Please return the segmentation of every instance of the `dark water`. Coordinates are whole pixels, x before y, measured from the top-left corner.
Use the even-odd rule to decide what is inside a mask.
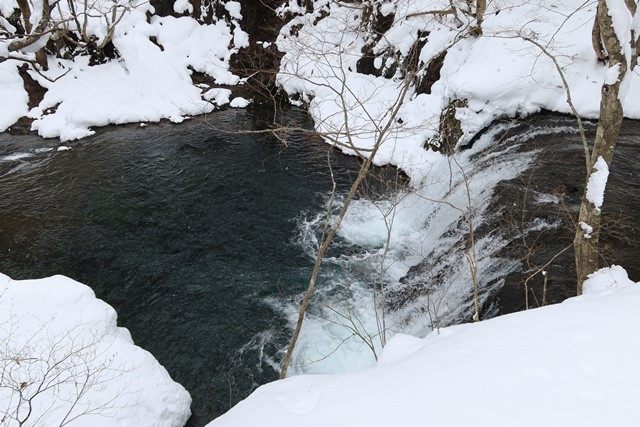
[[[583,148],[573,117],[542,112],[522,120],[505,120],[494,123],[487,131],[497,130],[492,144],[473,154],[473,167],[466,172],[472,181],[478,172],[513,157],[523,155],[531,158],[531,164],[521,170],[518,177],[500,180],[487,200],[487,208],[475,231],[476,243],[486,239],[498,245],[477,249],[480,261],[479,281],[482,291],[481,317],[485,319],[494,316],[514,312],[547,304],[557,303],[576,295],[576,279],[574,254],[572,246],[580,202],[586,181]],[[625,268],[632,280],[640,280],[640,162],[640,121],[625,120],[615,152],[606,189],[602,214],[603,225],[599,249],[601,267],[617,264]],[[455,262],[467,248],[467,228],[463,225],[446,233],[455,237],[445,245],[445,250],[424,256],[422,261],[410,269],[394,302],[403,307],[408,307],[424,295],[437,294],[432,290],[442,288],[448,289],[455,280],[464,262]],[[445,314],[443,322],[447,325],[472,320],[473,309],[471,292],[453,304],[453,315]],[[587,125],[587,138],[592,144],[596,124],[590,121]],[[543,274],[533,274],[542,268],[546,273],[546,285]]]
[[[115,127],[101,131],[99,135],[73,144],[70,151],[35,152],[58,144],[29,136],[0,136],[0,271],[18,279],[62,273],[89,285],[118,312],[120,324],[130,329],[135,342],[151,352],[193,396],[191,426],[200,426],[218,416],[260,384],[275,379],[276,374],[260,354],[277,359],[277,352],[286,342],[288,332],[282,318],[265,302],[265,298],[293,296],[305,288],[312,263],[296,242],[301,214],[319,212],[331,185],[326,162],[327,147],[319,141],[294,137],[287,148],[268,136],[219,133],[214,128],[241,130],[262,128],[263,113],[232,110],[177,125]],[[517,151],[536,153],[532,166],[517,178],[499,183],[489,203],[488,217],[477,231],[477,237],[492,235],[509,242],[492,257],[521,261],[519,269],[506,271],[484,306],[483,317],[525,309],[523,282],[530,272],[548,263],[547,303],[558,302],[576,293],[572,249],[558,254],[573,239],[574,222],[584,182],[582,146],[574,131],[532,136],[517,144]],[[602,265],[617,263],[626,268],[634,280],[640,279],[640,151],[640,122],[625,121],[611,170],[603,208]],[[511,134],[528,134],[538,129],[574,126],[570,117],[542,113],[508,129]],[[332,164],[340,191],[347,188],[359,164],[352,158],[334,154]],[[433,263],[451,264],[451,259],[426,260],[411,270],[421,293],[434,284],[420,279]],[[542,298],[542,276],[530,281],[530,307],[538,306]],[[311,126],[302,115],[289,111],[289,119],[302,126]],[[33,156],[11,161],[4,156],[23,152]],[[509,139],[499,140],[491,150],[501,151]],[[541,196],[554,198],[554,203],[540,201]],[[533,227],[540,221],[554,226]]]
[[[492,298],[501,314],[522,310],[525,306],[524,280],[534,271],[546,265],[547,277],[547,303],[558,303],[576,294],[575,253],[571,247],[585,181],[583,146],[577,132],[565,132],[559,134],[534,137],[521,145],[519,150],[538,152],[534,164],[518,178],[499,183],[489,209],[500,213],[483,225],[485,232],[498,229],[510,237],[511,243],[497,255],[522,261],[522,269],[504,277],[504,284]],[[601,267],[617,264],[625,268],[632,280],[640,280],[640,188],[640,120],[625,120],[616,146],[605,193],[602,211],[602,229],[599,248]],[[524,132],[547,126],[576,126],[573,117],[548,113],[532,116],[513,132]],[[529,283],[529,307],[536,307],[542,303],[544,278],[538,273]],[[538,220],[555,226],[529,232],[523,238],[519,235],[523,224],[535,224]],[[594,140],[596,122],[589,122],[587,126],[587,137],[590,144]],[[555,197],[555,203],[540,203],[536,197],[541,194]]]
[[[62,274],[91,286],[98,296],[117,309],[120,325],[129,328],[136,343],[151,352],[178,382],[187,388],[193,398],[191,426],[202,426],[247,395],[257,385],[275,379],[275,372],[257,356],[262,349],[273,357],[286,340],[285,322],[264,301],[265,297],[294,295],[306,287],[311,263],[296,244],[297,224],[302,212],[318,212],[331,185],[327,167],[327,146],[318,141],[294,137],[287,149],[270,136],[220,133],[212,128],[248,130],[262,127],[262,115],[258,112],[230,110],[176,125],[111,127],[90,138],[71,144],[70,151],[35,151],[60,144],[30,136],[0,136],[0,271],[16,279]],[[340,189],[345,189],[358,165],[355,159],[335,154],[332,163]],[[288,118],[305,127],[311,124],[291,111]],[[12,161],[5,156],[24,152],[33,156]]]

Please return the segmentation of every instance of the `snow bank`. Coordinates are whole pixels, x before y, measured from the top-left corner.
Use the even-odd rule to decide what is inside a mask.
[[[245,108],[249,105],[250,101],[245,99],[245,98],[240,97],[236,97],[229,103],[230,107],[235,108]]]
[[[597,294],[634,285],[634,282],[630,280],[625,269],[620,266],[612,265],[611,267],[603,268],[589,275],[587,279],[583,284],[583,294]]]
[[[640,287],[627,279],[624,286],[613,286],[612,270],[622,275],[622,269],[614,266],[591,275],[595,288],[611,288],[607,293],[593,293],[570,299],[560,304],[499,317],[474,324],[467,324],[440,329],[421,340],[398,336],[389,342],[377,367],[349,374],[297,376],[262,386],[226,414],[210,423],[210,427],[278,426],[404,426],[532,426],[555,425],[571,426],[636,425],[640,415],[635,392],[640,386],[640,364],[636,361],[640,348],[640,337],[635,330],[640,318]]]
[[[113,43],[121,57],[102,64],[90,66],[88,57],[77,56],[72,60],[49,58],[50,71],[44,73],[51,79],[59,78],[53,83],[34,72],[30,73],[47,91],[41,103],[29,112],[26,106],[27,94],[15,69],[21,62],[10,60],[0,64],[0,97],[9,107],[0,109],[0,131],[4,131],[20,117],[26,115],[35,119],[31,128],[43,137],[58,137],[63,141],[78,139],[93,134],[92,127],[135,122],[155,122],[165,119],[180,123],[185,117],[210,112],[217,106],[202,96],[201,91],[191,83],[192,70],[208,74],[217,85],[236,85],[241,79],[229,71],[229,61],[238,49],[248,45],[248,36],[235,20],[233,25],[219,19],[211,25],[202,24],[190,17],[151,17],[148,23],[146,13],[153,14],[153,8],[145,1],[130,8],[116,26]],[[90,32],[98,37],[104,37],[105,30],[98,20],[90,20]],[[186,6],[177,1],[176,8],[182,10]],[[234,6],[233,10],[239,14],[239,8]]]
[[[111,307],[96,297],[90,288],[63,276],[55,276],[38,280],[16,281],[0,274],[0,363],[5,374],[0,380],[0,405],[10,417],[17,405],[17,395],[9,388],[17,383],[24,396],[31,396],[42,381],[49,388],[33,400],[34,410],[26,425],[34,425],[37,418],[42,417],[39,425],[59,425],[69,410],[68,420],[79,415],[69,426],[119,427],[130,426],[178,427],[185,424],[190,415],[191,398],[183,387],[172,380],[166,370],[146,351],[134,345],[128,330],[117,327],[116,313]],[[26,409],[24,403],[18,416],[25,417]],[[8,421],[7,427],[18,425]],[[45,367],[52,369],[47,375]]]
[[[591,46],[591,32],[596,6],[595,2],[540,0],[522,2],[511,0],[489,2],[481,38],[463,32],[474,25],[459,12],[458,16],[428,13],[450,9],[450,0],[400,0],[379,2],[383,14],[395,11],[393,23],[383,36],[373,43],[374,65],[390,79],[357,73],[357,62],[362,56],[362,47],[371,44],[372,35],[365,29],[372,24],[362,21],[366,11],[351,4],[340,5],[324,0],[314,0],[314,12],[308,13],[295,7],[296,1],[281,9],[282,13],[296,11],[301,14],[284,27],[278,39],[278,47],[285,52],[277,81],[290,94],[300,94],[307,103],[317,129],[343,141],[347,140],[347,131],[351,132],[354,145],[363,148],[371,148],[390,115],[389,110],[401,96],[403,76],[397,62],[405,62],[409,53],[419,39],[425,43],[418,51],[418,76],[424,76],[427,64],[441,53],[446,51],[439,78],[428,91],[418,94],[413,86],[404,98],[398,115],[375,158],[375,164],[393,164],[399,166],[416,182],[422,180],[437,155],[423,148],[424,143],[438,137],[441,114],[451,100],[466,100],[466,106],[458,107],[455,116],[461,123],[464,143],[498,117],[532,114],[543,109],[571,114],[559,73],[553,61],[530,40],[535,41],[556,58],[566,77],[576,109],[583,117],[596,118],[599,112],[600,90],[604,81],[610,81],[614,72],[598,62]],[[625,116],[640,119],[640,97],[628,96],[624,100]],[[640,79],[635,72],[630,78],[630,92],[637,92]],[[464,10],[464,1],[453,1],[454,5]],[[346,153],[355,154],[353,149],[343,149]]]
[[[0,132],[4,131],[21,117],[26,115],[28,111],[28,96],[23,87],[23,81],[19,74],[16,65],[8,62],[0,63],[0,99],[2,99],[2,107],[0,110]]]

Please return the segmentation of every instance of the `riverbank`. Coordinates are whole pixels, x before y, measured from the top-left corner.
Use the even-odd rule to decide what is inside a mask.
[[[275,367],[289,334],[287,321],[268,302],[293,298],[305,288],[312,262],[297,243],[304,215],[322,211],[325,198],[332,185],[327,163],[327,147],[320,139],[292,135],[288,148],[269,135],[244,135],[236,131],[261,128],[271,111],[229,109],[178,124],[164,123],[143,127],[133,124],[100,128],[95,135],[69,144],[70,150],[56,151],[59,142],[28,135],[0,135],[0,246],[0,271],[16,279],[63,274],[88,285],[118,313],[119,325],[128,328],[135,343],[153,354],[176,382],[182,384],[193,397],[191,426],[202,426],[229,409],[259,385],[277,379]],[[339,193],[346,190],[358,168],[357,159],[336,152],[331,161]],[[305,114],[290,110],[286,117],[300,127],[312,128]]]
[[[0,219],[0,270],[16,278],[39,277],[62,272],[93,287],[98,296],[114,307],[137,343],[151,352],[194,397],[190,426],[200,426],[221,414],[261,384],[275,380],[280,354],[288,338],[292,310],[309,277],[318,230],[317,215],[323,212],[326,193],[331,187],[325,143],[301,133],[288,148],[268,136],[255,137],[232,131],[262,128],[265,118],[254,109],[223,111],[177,124],[107,126],[93,136],[73,143],[70,150],[56,151],[57,142],[27,135],[0,135],[0,186],[6,195]],[[318,299],[304,330],[295,372],[332,372],[374,365],[373,357],[357,339],[335,346],[349,330],[336,324],[328,307],[352,310],[370,331],[375,331],[371,303],[384,231],[375,202],[388,203],[394,194],[410,193],[399,206],[388,263],[388,319],[394,321],[391,332],[423,336],[431,329],[469,320],[471,313],[469,280],[463,257],[466,228],[458,222],[459,213],[429,199],[436,197],[457,205],[465,201],[464,183],[454,176],[450,185],[437,173],[449,170],[445,160],[442,171],[433,170],[433,183],[421,189],[401,188],[356,202],[326,263]],[[531,261],[544,264],[568,239],[571,223],[554,227],[555,221],[567,221],[561,206],[571,207],[580,191],[575,181],[581,172],[580,147],[571,117],[550,114],[495,125],[476,144],[456,156],[470,180],[478,215],[478,234],[484,319],[524,308],[522,281],[526,270],[517,224],[528,230],[527,239],[539,241]],[[623,154],[612,170],[611,195],[604,198],[612,218],[634,209],[636,181],[638,123],[627,120],[623,130]],[[548,267],[548,304],[572,295],[571,253],[566,252]],[[615,233],[603,238],[617,248],[606,261],[628,265],[631,277],[635,277],[633,259],[640,251],[632,229],[627,240]],[[346,190],[359,166],[356,158],[335,153],[332,162],[339,193]],[[541,303],[541,274],[531,280],[530,308]],[[305,113],[290,111],[292,123],[311,129],[312,124]],[[424,316],[432,301],[440,301],[440,308]],[[455,188],[438,197],[441,184]],[[569,196],[562,204],[558,186]],[[525,210],[525,221],[512,222]],[[632,225],[637,217],[620,218]],[[559,158],[557,169],[547,167]]]

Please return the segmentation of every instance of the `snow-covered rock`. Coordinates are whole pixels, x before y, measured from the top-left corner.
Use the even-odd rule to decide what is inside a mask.
[[[232,93],[229,89],[219,88],[213,88],[204,93],[203,97],[205,100],[214,102],[216,105],[221,106],[228,104],[230,97]]]
[[[636,357],[640,352],[640,336],[636,330],[640,317],[640,284],[631,282],[622,268],[614,266],[592,274],[585,285],[585,295],[568,299],[564,303],[503,316],[477,323],[450,327],[434,331],[422,340],[401,337],[391,340],[380,364],[373,368],[347,374],[296,376],[260,387],[248,398],[209,425],[213,427],[239,427],[259,425],[263,427],[388,426],[580,426],[635,426],[640,415],[635,392],[640,386],[640,365]]]
[[[634,285],[635,283],[629,279],[628,275],[625,269],[617,265],[613,265],[610,267],[602,268],[595,272],[590,274],[587,279],[583,284],[583,294],[586,295],[597,294]]]
[[[241,5],[239,2],[235,1],[227,1],[224,5],[225,9],[229,12],[229,14],[233,19],[242,20],[243,17],[241,13]]]
[[[153,14],[153,9],[148,2],[138,2],[125,12],[115,28],[113,43],[120,57],[102,64],[90,65],[86,55],[67,60],[49,57],[48,80],[31,70],[30,75],[48,90],[40,104],[29,112],[27,105],[28,97],[16,68],[24,63],[13,59],[0,63],[0,99],[4,102],[0,112],[0,132],[5,130],[19,118],[26,115],[34,119],[32,129],[45,138],[58,137],[63,141],[78,139],[94,134],[92,127],[135,122],[155,122],[165,119],[180,123],[185,117],[211,112],[216,106],[202,97],[200,89],[194,86],[191,78],[192,70],[207,74],[219,85],[236,85],[240,79],[229,70],[229,61],[237,50],[248,45],[248,36],[236,22],[233,26],[221,19],[211,24],[202,24],[190,17],[152,16],[148,22],[146,14]],[[99,38],[104,36],[106,30],[99,20],[89,19],[89,32]],[[176,11],[186,11],[192,6],[187,2],[177,1],[175,5]],[[52,114],[42,114],[47,109],[53,109]],[[97,8],[103,3],[95,2]]]
[[[384,127],[390,116],[391,107],[402,98],[398,114],[375,157],[376,165],[393,164],[400,167],[416,182],[420,182],[439,156],[424,149],[424,143],[438,137],[441,114],[451,100],[465,100],[465,106],[458,107],[455,116],[460,122],[463,142],[469,140],[498,117],[533,114],[543,109],[571,114],[564,85],[556,65],[539,46],[556,59],[565,76],[576,109],[583,117],[596,118],[599,113],[600,90],[603,83],[617,78],[617,71],[599,63],[591,44],[591,32],[597,3],[580,1],[531,0],[524,2],[509,0],[489,2],[480,37],[465,32],[474,25],[461,14],[441,14],[453,5],[464,11],[466,2],[443,0],[400,0],[379,3],[381,15],[395,13],[392,25],[373,45],[374,67],[393,74],[392,79],[357,73],[357,62],[362,56],[362,49],[369,44],[372,36],[362,29],[372,25],[361,20],[372,15],[349,3],[315,0],[312,13],[296,8],[297,2],[293,0],[280,13],[300,13],[282,29],[277,44],[284,53],[277,82],[290,94],[300,95],[308,104],[317,129],[335,139],[346,141],[345,129],[350,129],[352,142],[361,149],[372,148],[378,136],[378,127]],[[418,51],[418,75],[423,76],[429,62],[446,51],[437,80],[427,92],[417,93],[413,86],[403,98],[402,67],[393,72],[399,61],[404,63],[413,46],[422,46]],[[627,117],[640,119],[640,98],[628,95],[624,100],[624,112]],[[637,92],[640,82],[637,73],[628,73],[629,93]],[[629,17],[624,2],[620,1],[618,7]],[[354,154],[354,149],[340,147],[345,153]],[[422,37],[425,45],[415,44]]]
[[[25,425],[35,425],[36,420],[41,416],[40,425],[59,426],[69,410],[68,420],[78,415],[68,426],[117,427],[177,427],[185,424],[190,415],[191,396],[183,387],[172,380],[167,372],[150,353],[134,345],[128,330],[117,326],[116,312],[106,303],[96,298],[91,288],[63,276],[55,276],[43,279],[15,281],[0,273],[0,371],[6,375],[0,375],[0,415],[12,418],[16,413],[20,419],[26,415],[26,403],[18,408],[18,391],[27,396],[37,395],[33,400],[33,412]],[[17,426],[17,422],[5,420],[2,425],[8,427]],[[41,394],[35,393],[39,383],[46,386]]]
[[[247,99],[240,97],[236,97],[231,101],[229,105],[233,108],[245,108],[249,105],[249,101]]]

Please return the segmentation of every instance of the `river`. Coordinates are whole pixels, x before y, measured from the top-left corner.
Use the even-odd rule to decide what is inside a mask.
[[[120,325],[129,328],[136,343],[152,353],[177,381],[187,388],[193,399],[191,426],[200,426],[228,409],[258,385],[277,378],[274,370],[265,363],[287,342],[286,321],[265,302],[264,298],[295,295],[306,287],[312,262],[298,244],[299,226],[305,212],[320,211],[331,186],[326,145],[316,139],[293,137],[287,147],[267,135],[241,135],[232,131],[262,128],[266,112],[230,110],[176,124],[112,126],[98,131],[95,136],[68,144],[70,151],[56,151],[59,142],[26,135],[0,135],[0,271],[16,279],[63,274],[91,286],[98,295],[117,310]],[[339,192],[345,189],[358,165],[356,159],[338,154],[331,160]],[[311,126],[301,114],[291,111],[288,118],[304,126]]]
[[[150,352],[193,396],[191,427],[202,426],[245,397],[257,386],[275,379],[279,353],[287,342],[297,295],[306,288],[325,204],[333,183],[327,163],[327,145],[316,139],[293,134],[287,146],[269,135],[237,133],[262,128],[269,112],[254,109],[224,111],[178,124],[116,126],[100,129],[95,136],[70,144],[71,150],[58,151],[59,142],[23,135],[0,134],[0,271],[17,279],[63,274],[88,285],[118,312],[120,325],[129,328],[136,343]],[[470,277],[464,256],[469,234],[460,212],[450,206],[464,206],[467,188],[463,180],[445,176],[449,168],[442,164],[429,182],[410,191],[401,183],[385,195],[403,194],[396,206],[378,195],[355,203],[325,264],[317,298],[304,328],[296,372],[331,372],[351,370],[375,363],[366,346],[338,322],[336,308],[352,315],[363,329],[374,330],[372,283],[377,283],[376,268],[385,264],[389,330],[424,336],[431,328],[471,320]],[[582,149],[570,117],[543,113],[525,120],[498,122],[459,154],[458,161],[468,179],[475,219],[483,318],[525,309],[523,281],[530,272],[549,261],[546,302],[560,302],[574,291],[571,249],[557,255],[571,241],[575,214],[584,180]],[[604,204],[603,263],[620,263],[638,280],[640,201],[640,124],[626,120]],[[330,159],[338,193],[345,193],[359,164],[354,158],[335,153]],[[393,244],[385,251],[380,214],[391,205],[394,210]],[[542,275],[530,280],[529,308],[542,304]],[[301,112],[288,111],[286,119],[311,129],[311,124]],[[371,183],[374,193],[387,186]]]

